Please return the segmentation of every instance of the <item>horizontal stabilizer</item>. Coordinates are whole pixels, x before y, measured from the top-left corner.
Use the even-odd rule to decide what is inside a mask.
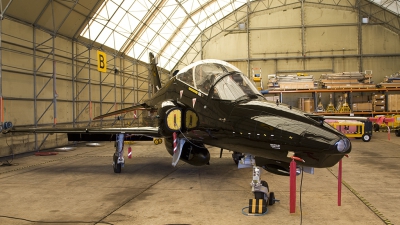
[[[148,106],[145,104],[140,104],[130,107],[118,110],[108,113],[95,117],[93,120],[96,120],[111,116],[117,115],[119,114],[126,113],[137,110],[153,110],[153,108]]]

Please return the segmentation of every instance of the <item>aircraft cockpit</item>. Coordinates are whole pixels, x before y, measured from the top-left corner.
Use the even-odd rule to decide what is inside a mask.
[[[211,98],[225,100],[236,100],[244,96],[258,96],[260,93],[251,81],[245,76],[241,72],[238,68],[226,62],[218,60],[202,60],[184,68],[176,75],[177,79],[198,90],[205,95],[210,95]]]

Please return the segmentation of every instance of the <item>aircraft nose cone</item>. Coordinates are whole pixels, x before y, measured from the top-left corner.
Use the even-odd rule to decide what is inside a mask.
[[[336,150],[341,153],[344,153],[350,150],[351,148],[351,143],[349,139],[347,138],[343,138],[341,139],[335,143]]]

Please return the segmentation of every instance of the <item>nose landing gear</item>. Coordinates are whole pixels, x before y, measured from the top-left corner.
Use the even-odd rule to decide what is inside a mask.
[[[238,161],[238,168],[246,168],[253,167],[253,178],[250,184],[252,188],[252,192],[254,193],[254,199],[249,200],[248,214],[241,212],[246,215],[265,215],[267,212],[267,204],[271,206],[276,203],[274,202],[279,202],[279,200],[275,198],[274,192],[269,192],[269,187],[267,182],[261,179],[261,172],[260,168],[256,165],[254,156],[250,155],[243,155],[235,152],[232,156],[236,163],[235,156],[238,158],[240,157],[240,161]]]

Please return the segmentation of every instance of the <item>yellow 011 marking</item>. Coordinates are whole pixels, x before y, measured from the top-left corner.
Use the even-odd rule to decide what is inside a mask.
[[[192,110],[188,110],[186,111],[185,120],[185,127],[189,129],[191,129],[197,127],[198,122],[198,118],[197,114],[193,111]]]
[[[177,131],[181,129],[182,123],[181,125],[182,118],[182,114],[181,110],[177,109],[174,109],[169,112],[166,119],[167,121],[167,126],[170,130]]]

